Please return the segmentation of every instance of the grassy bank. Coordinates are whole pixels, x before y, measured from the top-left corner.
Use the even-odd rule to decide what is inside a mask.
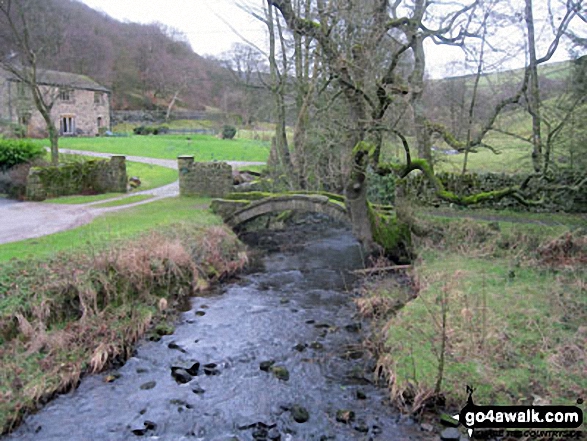
[[[466,402],[466,384],[476,388],[475,397],[476,404],[528,404],[545,402],[570,405],[587,394],[587,327],[587,275],[584,270],[587,260],[587,235],[579,230],[561,233],[561,227],[529,226],[500,222],[500,232],[495,225],[469,219],[427,223],[433,234],[419,243],[419,259],[414,263],[412,291],[400,288],[389,281],[372,287],[359,303],[364,313],[378,319],[381,332],[379,365],[386,374],[394,401],[409,411],[418,411],[440,393],[450,409],[460,409]]]
[[[268,159],[270,147],[269,143],[250,139],[243,139],[223,140],[212,136],[192,134],[188,135],[161,135],[117,137],[71,138],[60,138],[60,147],[68,149],[118,154],[166,159],[175,159],[182,155],[193,155],[196,161],[228,160],[237,161],[259,161],[264,162]],[[38,140],[43,146],[48,145],[48,140]]]
[[[58,252],[73,252],[82,248],[101,249],[114,242],[134,237],[146,230],[155,229],[165,229],[168,225],[179,222],[188,221],[195,222],[201,225],[221,225],[222,221],[207,210],[201,209],[208,207],[209,199],[180,198],[166,199],[116,212],[111,213],[98,217],[90,223],[74,229],[23,241],[4,244],[0,245],[0,263],[5,262],[13,258],[30,259],[49,256]]]
[[[91,224],[79,229],[38,239],[37,245],[44,243],[44,250],[55,249],[44,256],[6,261],[6,253],[0,272],[0,426],[4,432],[15,426],[24,414],[57,393],[75,386],[84,373],[100,371],[112,361],[121,361],[128,357],[136,340],[150,328],[154,338],[174,331],[162,323],[153,328],[183,297],[207,288],[210,284],[241,268],[246,263],[246,255],[233,233],[219,225],[220,221],[206,210],[194,208],[203,201],[177,198],[154,203],[97,219]],[[81,240],[73,246],[65,245],[76,236]],[[27,244],[10,244],[13,248],[20,245],[23,251]],[[102,235],[104,227],[110,228],[110,233]],[[69,251],[56,254],[58,248]]]

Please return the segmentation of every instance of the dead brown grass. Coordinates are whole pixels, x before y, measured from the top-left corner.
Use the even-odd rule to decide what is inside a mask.
[[[57,257],[49,261],[13,263],[12,279],[16,280],[0,298],[0,342],[0,425],[4,432],[14,427],[25,412],[46,401],[55,394],[73,388],[85,372],[100,372],[114,360],[123,361],[131,355],[133,345],[147,330],[152,323],[169,314],[169,309],[180,297],[190,295],[239,270],[247,263],[247,254],[231,231],[221,227],[204,228],[179,225],[168,233],[156,232],[145,235],[139,239],[102,252]],[[3,304],[3,299],[20,299]]]

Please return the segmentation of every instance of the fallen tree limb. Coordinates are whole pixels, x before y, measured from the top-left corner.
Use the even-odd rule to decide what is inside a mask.
[[[355,270],[351,271],[351,273],[356,274],[370,274],[388,272],[401,270],[410,269],[413,265],[395,265],[391,266],[381,267],[377,267]]]

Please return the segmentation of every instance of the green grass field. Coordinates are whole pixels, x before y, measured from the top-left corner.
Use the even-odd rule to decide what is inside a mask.
[[[193,155],[197,161],[211,161],[216,160],[247,161],[264,162],[268,159],[270,143],[247,139],[222,140],[212,136],[192,134],[190,135],[161,135],[117,137],[73,138],[61,138],[59,142],[60,147],[69,149],[157,158],[166,159],[175,159],[182,155]],[[48,145],[47,140],[38,140],[44,146]]]
[[[221,225],[221,220],[203,208],[208,205],[210,199],[180,198],[170,198],[131,208],[126,210],[99,216],[90,223],[74,229],[28,240],[4,244],[0,245],[0,262],[4,262],[13,258],[30,259],[53,255],[59,252],[72,252],[84,249],[97,249],[102,248],[113,241],[130,238],[150,229],[163,228],[167,225],[194,218],[203,225]]]

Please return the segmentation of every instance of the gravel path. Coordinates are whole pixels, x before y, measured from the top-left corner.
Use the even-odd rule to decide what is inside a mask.
[[[126,156],[126,159],[131,162],[137,162],[161,166],[170,168],[177,169],[177,160],[162,159],[132,156]],[[78,150],[60,149],[60,152],[66,154],[74,154],[104,158],[108,158],[117,154],[111,153],[103,153],[82,151]],[[260,165],[265,165],[264,162],[229,161],[228,161],[223,161],[234,167],[242,167]]]
[[[141,191],[136,191],[112,198],[83,204],[72,205],[31,202],[19,202],[0,198],[0,244],[19,241],[27,239],[39,237],[74,228],[90,222],[94,218],[99,215],[136,206],[179,195],[179,181],[157,188]],[[173,160],[150,158],[134,156],[126,156],[127,160],[133,162],[138,162],[177,169],[177,161]],[[111,207],[94,208],[95,205],[135,196],[136,195],[153,195],[150,199],[126,205]],[[59,149],[62,154],[76,154],[104,158],[110,158],[113,154],[64,149]],[[243,167],[255,165],[265,165],[261,162],[225,161],[233,167]]]

